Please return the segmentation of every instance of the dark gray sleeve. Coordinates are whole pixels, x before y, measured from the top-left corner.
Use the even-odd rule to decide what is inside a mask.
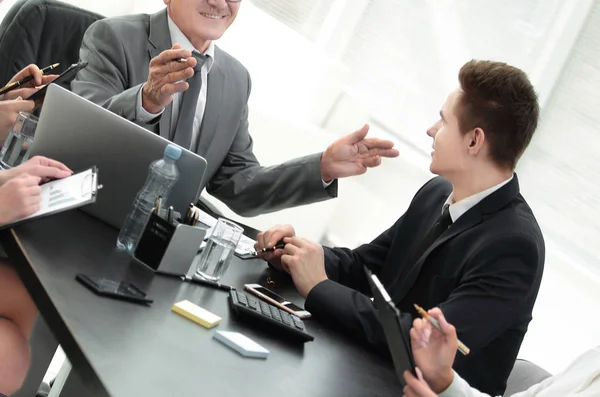
[[[100,20],[91,25],[84,36],[80,53],[80,60],[88,62],[88,66],[79,72],[75,79],[71,84],[72,91],[81,96],[131,121],[136,122],[136,107],[138,95],[142,87],[142,83],[129,88],[130,83],[128,79],[127,57],[121,36],[107,20]],[[152,120],[152,124],[158,121],[158,116],[156,120]],[[141,125],[145,123],[137,122]]]
[[[325,200],[337,196],[337,180],[325,189],[323,186],[320,167],[321,153],[303,157],[288,161],[279,165],[268,167],[261,166],[253,152],[253,142],[248,130],[248,106],[246,102],[234,140],[227,155],[218,171],[208,183],[207,192],[221,200],[237,213],[244,216],[253,216],[286,208]],[[248,74],[248,97],[250,93],[250,78]]]

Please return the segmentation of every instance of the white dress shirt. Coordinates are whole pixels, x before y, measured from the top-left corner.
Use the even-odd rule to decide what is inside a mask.
[[[596,397],[600,396],[600,346],[596,346],[579,357],[567,367],[564,371],[537,384],[532,386],[528,390],[513,395],[513,397],[567,397],[571,396],[584,397]],[[450,386],[443,392],[438,397],[490,397],[488,394],[482,393],[475,389],[470,387],[468,383],[455,373],[454,379]]]
[[[207,97],[208,74],[214,63],[215,44],[211,41],[207,49],[203,54],[208,56],[201,69],[201,75],[202,83],[197,105],[193,126],[191,145],[190,150],[195,152],[197,142],[206,105]],[[184,49],[201,53],[191,43],[172,20],[169,16],[168,19],[168,25],[172,44],[177,43]],[[142,106],[142,90],[139,91],[137,103],[137,120],[143,123],[148,123],[162,113],[152,114],[146,111]],[[177,123],[181,106],[182,93],[176,93],[173,98],[172,106],[171,131],[173,131]]]
[[[449,210],[452,222],[456,222],[458,218],[464,214],[476,205],[485,198],[501,188],[508,183],[514,178],[514,173],[510,178],[492,187],[463,199],[457,202],[454,202],[454,193],[452,192],[444,204],[443,209],[446,205],[450,204]]]

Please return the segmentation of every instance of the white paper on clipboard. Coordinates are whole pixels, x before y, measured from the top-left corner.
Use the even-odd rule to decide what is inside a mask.
[[[98,186],[97,183],[97,173],[95,167],[66,178],[49,182],[41,186],[41,198],[40,209],[33,214],[18,221],[20,222],[29,219],[43,216],[81,206],[94,201]]]

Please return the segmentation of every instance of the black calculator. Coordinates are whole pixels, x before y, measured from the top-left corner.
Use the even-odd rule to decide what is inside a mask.
[[[299,341],[304,342],[313,341],[314,337],[306,332],[305,326],[303,322],[300,318],[289,313],[256,297],[234,289],[230,291],[230,304],[232,308],[237,314],[258,320],[267,323],[279,332],[283,332],[288,336]]]

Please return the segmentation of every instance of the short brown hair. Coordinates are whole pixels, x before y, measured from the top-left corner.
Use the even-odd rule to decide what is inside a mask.
[[[537,127],[539,115],[539,107],[536,93],[526,74],[521,69],[499,62],[470,60],[460,69],[459,80],[462,91],[455,109],[460,130],[465,133],[479,127],[485,132],[490,150],[490,157],[497,165],[514,169],[518,160],[528,146]]]

